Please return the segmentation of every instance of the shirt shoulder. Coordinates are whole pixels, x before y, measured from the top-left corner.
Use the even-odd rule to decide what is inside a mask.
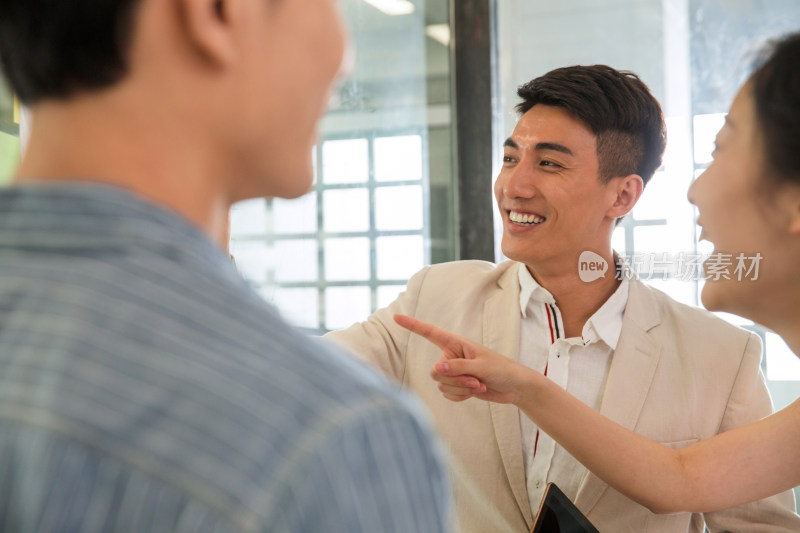
[[[449,286],[456,284],[479,286],[493,286],[499,284],[505,285],[510,282],[518,291],[519,287],[518,278],[518,270],[520,263],[508,260],[500,263],[494,263],[478,260],[462,260],[432,265],[427,268],[425,283],[442,283]]]
[[[257,524],[281,502],[275,491],[286,485],[306,459],[320,453],[327,441],[348,439],[357,457],[376,441],[399,454],[408,442],[439,459],[427,423],[415,402],[365,365],[333,347],[307,338],[282,320],[275,309],[238,278],[216,270],[212,259],[200,266],[187,254],[169,244],[156,250],[109,247],[92,254],[72,254],[62,249],[43,254],[18,254],[0,274],[0,301],[12,302],[0,314],[0,361],[7,370],[0,377],[1,418],[23,427],[38,427],[53,437],[80,445],[176,490],[226,516]],[[404,477],[402,459],[396,468],[376,468],[406,490],[421,479]],[[378,418],[407,437],[385,442]]]

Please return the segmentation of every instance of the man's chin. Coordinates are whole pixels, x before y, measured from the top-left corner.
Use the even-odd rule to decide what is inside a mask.
[[[273,197],[287,199],[295,199],[308,193],[311,189],[313,185],[313,171],[309,160],[309,165],[299,168],[268,169],[262,175],[255,178],[251,181],[251,186],[256,190],[250,191],[250,197]]]
[[[542,260],[541,254],[530,252],[535,247],[535,243],[528,246],[520,246],[521,243],[515,242],[504,235],[501,244],[501,250],[504,256],[509,259],[526,264],[538,262]]]

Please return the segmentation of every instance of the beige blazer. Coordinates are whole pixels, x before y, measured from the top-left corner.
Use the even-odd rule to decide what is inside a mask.
[[[429,373],[441,353],[435,346],[397,326],[391,318],[394,313],[408,314],[464,336],[512,358],[518,358],[520,322],[518,263],[509,261],[497,265],[476,261],[464,261],[427,267],[410,279],[406,291],[389,307],[379,310],[366,321],[325,337],[366,359],[416,393],[427,406],[451,454],[459,531],[474,533],[501,532],[526,532],[532,523],[523,464],[519,410],[514,406],[489,403],[474,399],[455,404],[442,397]],[[771,401],[760,370],[761,346],[758,336],[728,324],[703,310],[684,305],[636,280],[632,280],[620,338],[612,360],[600,412],[633,431],[677,449],[724,431],[759,419],[771,413]],[[765,500],[714,513],[656,515],[616,491],[594,475],[586,473],[574,503],[603,532],[702,532],[704,519],[711,531],[800,531],[800,517],[794,514],[792,491]]]

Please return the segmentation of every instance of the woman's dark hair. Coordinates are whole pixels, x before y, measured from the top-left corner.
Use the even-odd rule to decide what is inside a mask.
[[[750,81],[752,87],[757,123],[763,135],[766,158],[775,176],[781,180],[800,183],[800,31],[783,37],[769,44],[762,56],[758,67],[751,76]]]
[[[126,73],[128,53],[133,32],[135,9],[140,0],[0,0],[0,63],[9,83],[22,102],[29,105],[46,98],[63,98],[76,92],[99,89],[112,85]]]
[[[563,108],[587,125],[596,136],[600,179],[606,181],[618,176],[638,174],[646,185],[661,163],[666,143],[666,129],[660,105],[637,75],[631,72],[618,71],[606,65],[560,67],[518,88],[518,96],[523,100],[515,109],[522,115],[538,103]]]

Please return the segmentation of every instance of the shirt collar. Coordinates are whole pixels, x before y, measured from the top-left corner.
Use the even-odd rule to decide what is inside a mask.
[[[232,280],[241,278],[227,256],[197,228],[175,212],[150,202],[134,193],[112,186],[78,181],[9,186],[0,190],[0,255],[6,248],[34,250],[49,253],[81,254],[88,257],[107,253],[126,253],[134,249],[183,264],[183,268],[226,276]]]
[[[617,289],[589,319],[584,326],[582,336],[586,344],[601,340],[614,350],[616,348],[622,328],[623,316],[627,303],[629,288],[629,275],[624,263],[621,263],[622,273],[622,281]],[[520,286],[520,308],[522,317],[527,317],[527,310],[530,300],[543,303],[556,304],[555,300],[551,293],[538,284],[524,264],[520,263],[518,274]]]
[[[628,275],[623,275],[621,283],[617,289],[589,319],[584,326],[582,334],[584,340],[587,344],[597,340],[602,340],[610,347],[615,350],[621,333],[624,313],[627,303],[629,288],[629,279]]]
[[[518,275],[520,286],[520,303],[521,313],[523,317],[527,317],[527,311],[528,303],[532,300],[543,303],[555,304],[555,300],[551,293],[538,284],[524,264],[520,262],[518,271]]]

